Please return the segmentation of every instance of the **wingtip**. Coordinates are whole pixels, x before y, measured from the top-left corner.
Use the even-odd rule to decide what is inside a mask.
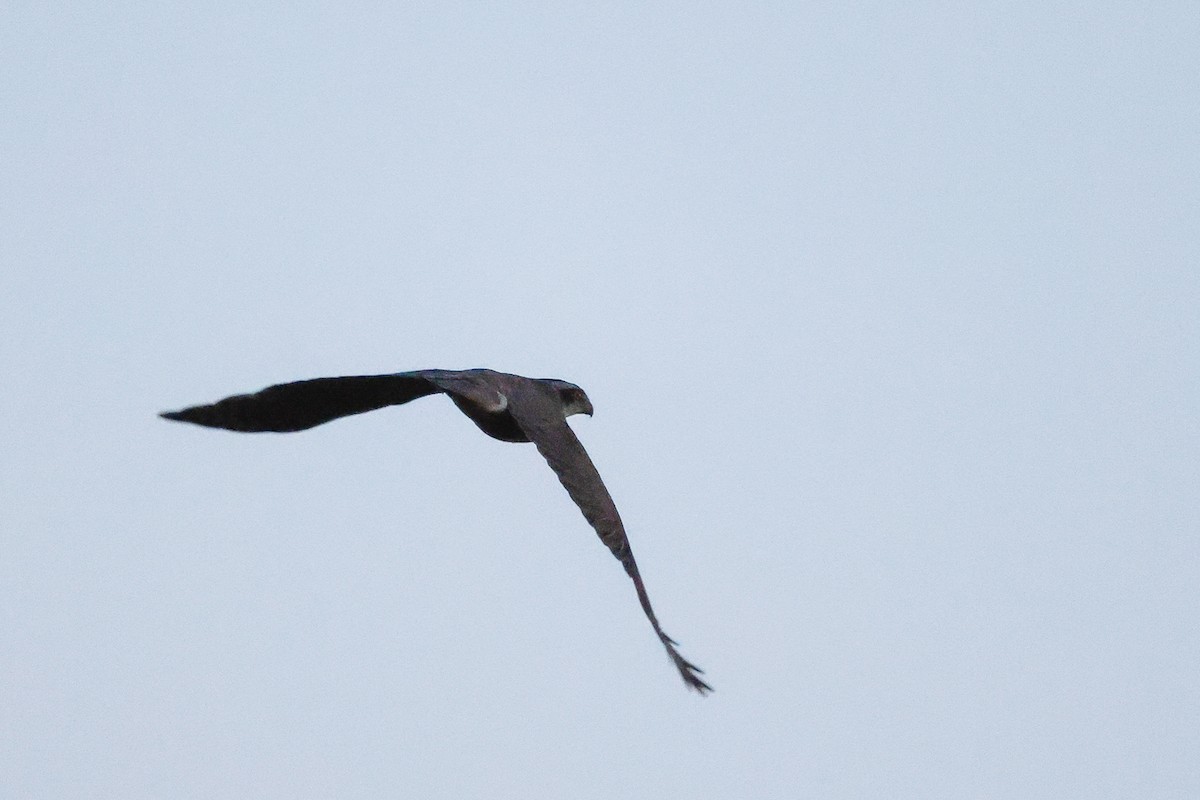
[[[684,675],[685,682],[689,689],[695,691],[701,696],[706,696],[714,691],[712,687],[707,683],[699,678],[696,674],[689,673]],[[696,672],[702,672],[702,670],[696,669]]]
[[[695,673],[702,673],[703,671],[697,668],[693,674],[688,675],[686,681],[690,689],[695,691],[702,696],[706,696],[714,691],[712,687],[706,682],[700,678]]]
[[[664,633],[660,632],[660,636],[666,648],[671,659],[688,688],[697,692],[702,696],[712,692],[713,688],[698,676],[704,675],[704,670],[686,659],[677,650],[677,643]]]

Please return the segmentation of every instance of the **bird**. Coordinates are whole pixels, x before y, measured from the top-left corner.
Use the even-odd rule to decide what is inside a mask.
[[[593,415],[593,405],[585,392],[575,384],[559,379],[538,379],[486,369],[449,370],[429,369],[387,374],[317,378],[273,385],[254,393],[234,395],[208,405],[199,405],[159,414],[164,419],[241,432],[298,432],[341,418],[408,402],[442,392],[486,435],[504,442],[534,444],[605,546],[616,556],[634,585],[642,610],[686,686],[703,696],[713,690],[700,676],[704,671],[680,655],[677,642],[665,633],[654,612],[618,510],[590,457],[566,420],[576,414]]]

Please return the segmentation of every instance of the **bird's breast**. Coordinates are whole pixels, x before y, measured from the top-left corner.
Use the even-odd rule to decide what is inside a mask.
[[[487,410],[467,399],[451,393],[450,397],[457,407],[468,417],[486,434],[491,437],[505,442],[522,443],[530,441],[508,410],[497,412]]]

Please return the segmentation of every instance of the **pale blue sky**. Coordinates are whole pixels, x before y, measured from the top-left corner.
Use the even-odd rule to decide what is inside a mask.
[[[4,391],[0,473],[0,795],[17,798],[1049,798],[1200,797],[1200,9],[1186,3],[627,4],[309,4],[280,11],[240,4],[9,4],[0,10],[0,352]],[[301,377],[476,366],[576,381],[590,393],[597,415],[572,422],[616,497],[662,622],[717,688],[706,700],[686,692],[641,615],[631,586],[532,448],[489,441],[441,397],[287,436],[246,436],[163,423],[155,413]]]

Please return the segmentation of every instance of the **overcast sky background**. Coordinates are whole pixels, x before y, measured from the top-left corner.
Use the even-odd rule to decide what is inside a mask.
[[[0,11],[0,431],[0,794],[14,798],[858,798],[1200,797],[1200,10],[1196,3],[834,4],[301,4],[6,4]],[[443,397],[336,422],[302,434],[249,436],[166,423],[156,413],[302,377],[478,366],[576,381],[590,393],[597,415],[572,420],[620,507],[662,623],[717,689],[705,700],[687,692],[642,618],[632,587],[533,448],[488,440]]]

